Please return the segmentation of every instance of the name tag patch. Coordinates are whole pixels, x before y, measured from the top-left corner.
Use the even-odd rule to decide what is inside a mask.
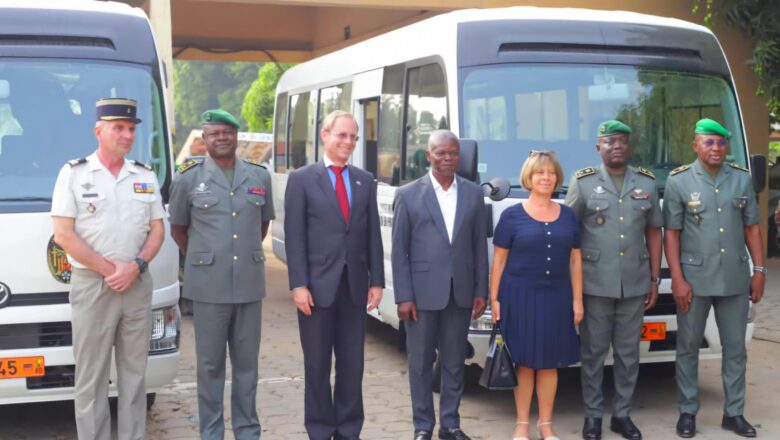
[[[84,198],[94,198],[98,197],[98,194],[96,193],[83,193],[82,196]]]
[[[136,193],[140,193],[149,194],[154,193],[154,188],[153,184],[149,183],[140,183],[136,182],[138,183],[134,183],[134,192]]]
[[[246,193],[248,194],[261,195],[265,195],[265,189],[263,188],[258,188],[248,187]]]

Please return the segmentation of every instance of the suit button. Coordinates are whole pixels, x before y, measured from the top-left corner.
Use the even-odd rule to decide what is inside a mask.
[[[722,212],[722,209],[721,208],[717,208],[717,212]]]
[[[720,227],[722,228],[719,229],[722,234],[724,232],[724,228]]]
[[[546,257],[547,261],[551,261],[551,257],[547,257],[547,259]]]
[[[231,191],[229,194],[231,195],[229,196],[234,196],[234,192]]]
[[[620,256],[624,256],[624,252],[620,252],[619,254]]]
[[[208,204],[204,204],[204,208],[208,208]]]
[[[233,238],[234,240],[238,238],[237,235],[238,234],[233,234]]]
[[[235,256],[234,254],[233,259],[235,261],[239,260],[238,259],[238,256]]]
[[[551,235],[551,232],[549,231],[547,231],[547,235]]]
[[[715,190],[715,193],[719,193],[719,189],[717,187]]]
[[[237,215],[237,214],[234,210],[232,213],[233,218],[234,217],[238,216]]]
[[[618,203],[622,204],[624,202],[622,201],[624,200],[620,199],[619,198]]]
[[[723,248],[721,248],[720,251],[721,253],[725,253],[725,249]]]
[[[546,275],[549,275],[550,273],[549,269],[548,271],[547,269],[545,272]]]
[[[623,215],[622,217],[621,215],[619,218],[620,221],[623,221],[624,219]]]
[[[620,236],[620,239],[624,239],[624,235],[622,233]]]

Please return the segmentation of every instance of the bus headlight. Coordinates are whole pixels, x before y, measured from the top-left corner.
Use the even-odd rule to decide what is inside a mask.
[[[471,320],[469,330],[470,332],[483,333],[488,333],[492,331],[493,325],[492,320],[492,316],[488,308],[485,313],[477,319]]]
[[[152,311],[152,328],[149,351],[151,355],[177,351],[179,345],[180,331],[180,324],[181,320],[178,305]]]

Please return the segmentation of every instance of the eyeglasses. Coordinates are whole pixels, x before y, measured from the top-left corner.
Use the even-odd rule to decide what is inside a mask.
[[[705,146],[707,148],[712,148],[716,143],[718,147],[723,148],[727,147],[729,145],[729,141],[726,139],[722,138],[717,140],[710,138],[709,139],[702,141],[701,144]]]
[[[552,151],[548,150],[531,150],[529,153],[528,157],[538,156],[542,155],[552,157],[554,158],[556,155],[556,153]]]
[[[355,142],[359,140],[359,136],[358,135],[354,135],[343,132],[338,132],[340,133],[332,133],[332,135],[339,139],[341,141],[347,140],[348,139],[353,142]]]

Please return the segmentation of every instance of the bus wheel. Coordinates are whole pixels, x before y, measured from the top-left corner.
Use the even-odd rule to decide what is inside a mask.
[[[156,393],[147,393],[146,395],[147,411],[151,409],[155,402],[156,398]]]

